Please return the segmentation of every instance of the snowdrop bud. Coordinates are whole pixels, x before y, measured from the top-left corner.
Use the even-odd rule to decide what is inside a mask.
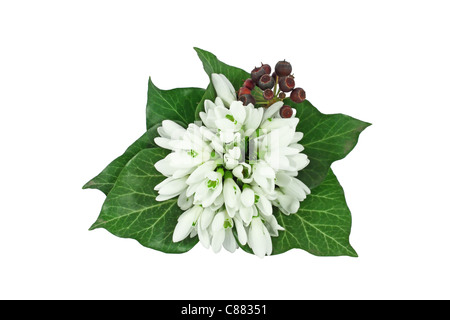
[[[227,208],[231,208],[233,209],[238,208],[238,201],[240,201],[241,192],[239,187],[233,179],[231,174],[228,170],[225,175],[224,187],[223,191],[224,199],[225,204]]]
[[[237,233],[239,242],[243,245],[245,245],[247,242],[248,237],[247,236],[247,232],[244,227],[243,222],[239,215],[238,215],[233,218],[234,224],[236,228]]]
[[[261,258],[272,253],[272,244],[270,235],[267,229],[262,222],[261,218],[257,217],[253,218],[249,228],[248,242],[254,253],[256,255]]]
[[[182,177],[184,178],[174,179],[168,182],[161,186],[162,187],[158,190],[159,194],[159,196],[155,199],[158,201],[163,201],[174,197],[179,195],[181,192],[187,188],[187,184],[186,183],[187,177]],[[164,200],[160,199],[164,198]]]
[[[224,75],[220,74],[213,73],[211,76],[212,81],[216,92],[219,97],[221,98],[225,105],[229,107],[233,101],[236,101],[236,95],[235,90],[231,83],[229,81]]]
[[[245,131],[245,135],[247,136],[251,136],[256,130],[260,125],[263,117],[264,112],[264,108],[255,108],[251,105],[247,105],[246,107],[245,105],[247,116],[244,125]]]
[[[257,215],[257,210],[255,206],[253,205],[249,207],[240,206],[239,210],[239,214],[242,220],[245,224],[247,226],[248,226],[252,219],[252,217]]]
[[[162,127],[164,132],[172,139],[179,139],[185,134],[186,130],[186,129],[171,120],[163,120],[162,123]]]
[[[196,223],[199,216],[202,212],[203,208],[199,206],[195,206],[190,209],[186,211],[178,217],[178,222],[175,228],[173,236],[173,242],[178,242],[184,240],[191,232],[193,227]]]
[[[193,202],[193,197],[187,197],[186,194],[186,190],[182,191],[184,192],[181,192],[178,198],[177,203],[181,210],[187,210],[192,206]]]
[[[261,213],[263,215],[266,217],[271,216],[273,212],[272,204],[271,203],[264,195],[260,194],[259,195],[255,195],[256,200],[257,198],[256,205],[257,207]]]

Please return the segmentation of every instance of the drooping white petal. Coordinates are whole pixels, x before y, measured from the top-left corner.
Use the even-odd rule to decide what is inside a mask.
[[[162,195],[167,195],[176,194],[176,195],[180,194],[183,190],[187,188],[187,186],[186,182],[187,178],[183,177],[184,178],[175,179],[162,186],[159,190],[159,194]]]
[[[225,204],[228,207],[232,208],[236,208],[237,204],[240,199],[241,192],[239,187],[236,183],[232,178],[227,178],[229,179],[225,179],[223,192]]]
[[[178,217],[178,222],[175,228],[173,236],[173,242],[177,242],[181,241],[187,237],[190,233],[199,216],[203,210],[200,206],[195,206],[190,209],[186,211]]]
[[[168,133],[172,139],[176,137],[178,137],[177,138],[185,134],[186,129],[181,126],[173,121],[171,120],[163,120],[162,122],[162,126],[164,130],[164,132]]]
[[[256,203],[257,208],[258,208],[261,213],[262,214],[267,217],[267,216],[271,216],[273,212],[272,204],[271,203],[264,195],[260,194],[258,195],[257,196],[258,200]]]
[[[213,232],[215,232],[221,229],[223,229],[223,227],[225,220],[225,211],[219,211],[215,216],[211,224],[211,228]]]
[[[248,188],[244,188],[244,189],[241,194],[241,202],[244,207],[249,207],[253,205],[255,201],[255,194],[253,190],[249,187]]]
[[[207,229],[197,228],[198,235],[200,243],[207,249],[209,249],[211,240],[209,233]]]
[[[253,206],[247,207],[241,206],[239,209],[239,214],[243,222],[247,225],[251,222],[252,218],[256,211],[256,208]]]
[[[299,171],[306,167],[309,163],[310,162],[308,158],[305,154],[301,153],[300,153],[288,157],[290,164],[294,171]]]
[[[216,168],[216,163],[213,161],[209,161],[204,163],[195,169],[190,175],[186,182],[187,184],[191,185],[199,182],[205,179],[207,174],[212,171]]]
[[[230,107],[230,111],[232,115],[237,122],[242,124],[245,122],[246,116],[246,111],[244,106],[242,102],[240,101],[235,101],[231,103]]]
[[[211,245],[211,247],[214,253],[218,253],[221,249],[223,243],[225,239],[225,228],[224,230],[223,228],[219,230],[214,232],[212,236]]]
[[[266,255],[270,255],[272,251],[272,245],[270,235],[267,229],[259,217],[257,217],[252,219],[249,229],[249,236],[248,241],[249,245],[252,249],[255,255],[262,258]]]
[[[218,95],[215,100],[215,104],[218,106],[220,106],[225,107],[223,102],[222,100]]]
[[[180,194],[177,201],[177,205],[179,206],[181,210],[187,210],[192,206],[193,202],[193,197],[187,197],[186,194],[186,190],[183,190]]]
[[[225,228],[225,238],[223,242],[223,247],[228,251],[232,253],[238,248],[238,245],[234,236],[231,228],[227,228],[226,230]]]
[[[156,170],[161,173],[165,176],[168,177],[172,175],[174,175],[173,174],[177,168],[172,165],[172,162],[171,157],[172,153],[171,153],[164,158],[156,162],[155,165],[154,164]]]
[[[295,132],[293,137],[291,141],[291,143],[295,143],[299,142],[303,137],[305,135],[301,132]]]
[[[281,101],[275,103],[270,106],[265,110],[262,118],[262,122],[263,122],[272,117],[277,113],[278,113],[282,106],[283,106],[283,102]]]
[[[280,171],[276,173],[276,184],[281,187],[283,187],[288,185],[291,183],[292,177],[288,175],[283,171]]]
[[[229,81],[225,76],[218,74],[215,73],[211,74],[211,79],[213,83],[213,85],[217,94],[223,101],[225,105],[226,106],[230,106],[230,104],[234,101],[236,101],[236,94],[234,88]]]
[[[278,237],[278,231],[282,231],[285,230],[284,228],[279,225],[275,217],[275,216],[272,215],[268,217],[264,217],[265,221],[265,225],[271,236]]]
[[[201,216],[200,223],[199,221],[199,226],[201,229],[205,229],[209,227],[214,218],[215,212],[209,208],[205,208]]]
[[[283,212],[284,213],[288,215],[297,212],[300,206],[300,204],[296,197],[289,195],[281,194],[281,192],[277,198]]]
[[[247,233],[244,227],[243,222],[239,215],[236,215],[233,219],[236,229],[238,237],[239,242],[243,245],[245,245],[247,242],[248,236],[247,238]]]
[[[162,148],[170,150],[174,150],[174,149],[171,144],[172,140],[168,138],[160,137],[155,137],[154,140],[155,144]]]

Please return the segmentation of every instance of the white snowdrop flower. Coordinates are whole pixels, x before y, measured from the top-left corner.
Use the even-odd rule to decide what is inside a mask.
[[[214,219],[211,224],[211,230],[212,234],[211,245],[213,251],[217,253],[221,250],[222,246],[228,251],[233,252],[237,249],[238,245],[232,233],[233,221],[225,211],[221,211],[215,215]]]
[[[255,197],[255,204],[260,213],[267,217],[271,216],[273,212],[272,204],[268,198],[267,198],[263,192],[254,191]]]
[[[240,215],[236,215],[233,219],[234,225],[235,225],[238,237],[238,241],[243,245],[247,244],[247,238],[248,240],[247,231],[241,218],[240,219]]]
[[[230,106],[232,102],[237,100],[236,97],[236,92],[233,86],[230,82],[223,74],[219,74],[213,73],[211,77],[212,82],[218,97],[220,97],[226,106]]]
[[[258,211],[255,205],[254,204],[247,207],[246,207],[243,205],[240,206],[239,211],[239,216],[243,222],[245,226],[248,226],[251,221],[253,217],[258,215]]]
[[[216,213],[215,211],[210,208],[205,208],[199,217],[196,226],[197,233],[200,241],[203,246],[208,249],[210,246],[211,242],[211,238],[210,225]]]
[[[253,251],[258,257],[262,258],[266,255],[270,255],[272,252],[272,243],[270,234],[268,230],[262,221],[260,217],[253,218],[249,227],[248,236],[248,243],[250,247],[251,247]]]
[[[170,199],[179,195],[187,188],[187,184],[186,183],[187,177],[183,177],[176,179],[172,178],[168,178],[166,179],[161,183],[156,186],[155,185],[155,190],[157,190],[159,194],[156,198],[157,201],[162,201]]]
[[[306,196],[310,194],[310,189],[302,182],[299,179],[292,177],[289,184],[280,188],[281,191],[285,194],[294,197],[300,202],[306,199]]]
[[[296,213],[300,207],[300,203],[299,202],[295,196],[291,194],[284,194],[283,192],[276,190],[277,196],[276,200],[272,201],[273,204],[279,208],[281,212],[287,215],[289,215],[293,213]]]
[[[209,100],[205,100],[204,104],[205,110],[205,112],[200,112],[199,115],[204,125],[208,128],[212,130],[217,130],[217,127],[215,123],[216,121],[217,120],[225,118],[226,115],[229,114],[229,110],[224,106],[222,100],[220,99],[215,101],[220,103],[219,104],[213,103],[213,102]]]
[[[242,130],[246,120],[246,109],[241,101],[233,101],[230,106],[228,113],[222,118],[215,120],[215,126],[219,131],[220,136],[221,140],[225,143],[230,143],[235,137],[235,133]]]
[[[244,183],[250,183],[253,181],[252,170],[252,166],[246,163],[241,163],[233,169],[232,172],[235,177]]]
[[[231,170],[235,168],[239,165],[241,158],[241,148],[239,147],[231,147],[233,148],[229,148],[223,156],[224,164],[226,169]]]
[[[244,106],[246,113],[246,117],[244,122],[243,123],[244,136],[249,136],[253,135],[260,125],[263,118],[264,111],[263,108],[256,108],[251,104]]]
[[[225,176],[224,185],[223,189],[224,203],[227,211],[230,217],[234,217],[236,213],[239,209],[241,205],[240,203],[241,193],[240,188],[234,180],[232,175],[230,171],[226,171]]]
[[[200,204],[204,207],[208,207],[212,205],[216,199],[222,192],[223,185],[222,182],[222,178],[223,174],[219,172],[209,172],[202,181],[199,182],[195,191],[194,198],[194,204]]]
[[[272,237],[278,237],[278,231],[284,231],[285,229],[279,225],[277,220],[276,220],[275,216],[272,215],[267,217],[263,215],[262,215],[265,221],[265,225],[269,233]]]
[[[193,204],[193,197],[187,197],[186,192],[186,190],[183,190],[180,194],[177,201],[177,205],[181,208],[179,209],[185,210],[189,209]]]
[[[173,242],[178,242],[184,240],[191,232],[193,230],[198,218],[204,209],[200,206],[195,206],[190,209],[186,211],[178,217],[178,222],[175,228],[173,236]]]
[[[279,111],[283,105],[283,103],[284,102],[280,101],[273,104],[266,109],[264,111],[262,120],[264,123],[267,119],[272,118],[278,114],[279,114]]]
[[[241,204],[245,207],[249,207],[255,204],[255,194],[253,190],[248,185],[244,185],[244,187],[241,196]]]
[[[272,253],[271,237],[277,237],[280,231],[284,230],[273,214],[273,206],[278,207],[283,214],[296,214],[301,203],[310,193],[309,188],[297,178],[298,172],[308,165],[310,159],[303,153],[304,149],[300,142],[304,134],[296,131],[299,120],[294,114],[291,118],[282,118],[279,111],[283,105],[282,101],[274,103],[267,108],[257,107],[237,101],[235,89],[225,76],[220,74],[212,74],[212,80],[217,96],[214,101],[204,100],[204,111],[198,113],[203,124],[189,124],[186,129],[173,121],[165,120],[157,130],[159,135],[154,141],[158,146],[173,151],[164,158],[155,163],[155,169],[167,178],[154,187],[158,194],[155,200],[164,201],[177,197],[177,205],[184,211],[180,216],[174,230],[173,241],[178,242],[188,237],[198,237],[203,246],[217,253],[223,248],[233,253],[238,247],[238,242],[242,245],[248,244],[256,256],[263,257]]]
[[[260,160],[254,165],[253,170],[253,178],[255,182],[264,192],[269,194],[274,192],[275,186],[275,181],[276,173],[272,167],[268,163],[263,160]]]
[[[263,118],[263,121],[267,120],[269,118],[281,118],[281,116],[279,112],[282,106],[283,106],[283,102],[280,101],[273,104],[265,110]],[[291,117],[289,118],[294,118],[296,114],[296,109],[292,109],[293,113]]]

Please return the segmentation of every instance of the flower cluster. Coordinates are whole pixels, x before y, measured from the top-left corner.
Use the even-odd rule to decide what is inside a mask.
[[[158,191],[157,201],[163,201],[177,197],[177,204],[184,211],[179,218],[173,234],[173,241],[177,242],[189,237],[198,236],[201,243],[207,248],[211,247],[214,252],[218,252],[223,247],[232,253],[239,247],[237,240],[242,246],[247,244],[259,258],[272,253],[272,237],[276,237],[282,228],[273,214],[274,205],[285,215],[295,214],[310,191],[306,185],[296,178],[298,172],[308,165],[309,161],[300,143],[303,134],[295,131],[299,120],[295,115],[295,108],[290,118],[280,117],[280,109],[284,106],[282,101],[276,102],[266,108],[258,108],[250,103],[246,105],[237,99],[235,89],[223,74],[212,74],[212,81],[217,94],[215,101],[206,100],[204,104],[204,112],[200,112],[201,123],[189,125],[186,129],[170,120],[164,120],[158,130],[160,137],[154,138],[157,146],[174,151],[155,164],[155,168],[167,178],[154,188]]]

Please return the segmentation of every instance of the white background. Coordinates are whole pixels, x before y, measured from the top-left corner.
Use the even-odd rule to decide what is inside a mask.
[[[0,299],[448,299],[450,282],[449,149],[450,22],[448,1],[71,1],[1,1],[0,6],[0,189]],[[324,113],[344,113],[374,124],[363,133],[357,146],[348,157],[334,164],[333,168],[345,190],[353,218],[351,241],[360,258],[338,257],[320,258],[299,250],[263,259],[241,252],[215,254],[199,246],[184,255],[169,255],[142,247],[134,240],[117,238],[103,229],[88,231],[100,210],[105,195],[95,190],[81,190],[82,185],[98,173],[145,131],[146,84],[149,76],[162,89],[190,86],[207,87],[208,79],[194,50],[194,46],[213,52],[226,63],[250,70],[261,61],[272,64],[281,59],[292,62],[297,83],[306,89],[308,99]]]

